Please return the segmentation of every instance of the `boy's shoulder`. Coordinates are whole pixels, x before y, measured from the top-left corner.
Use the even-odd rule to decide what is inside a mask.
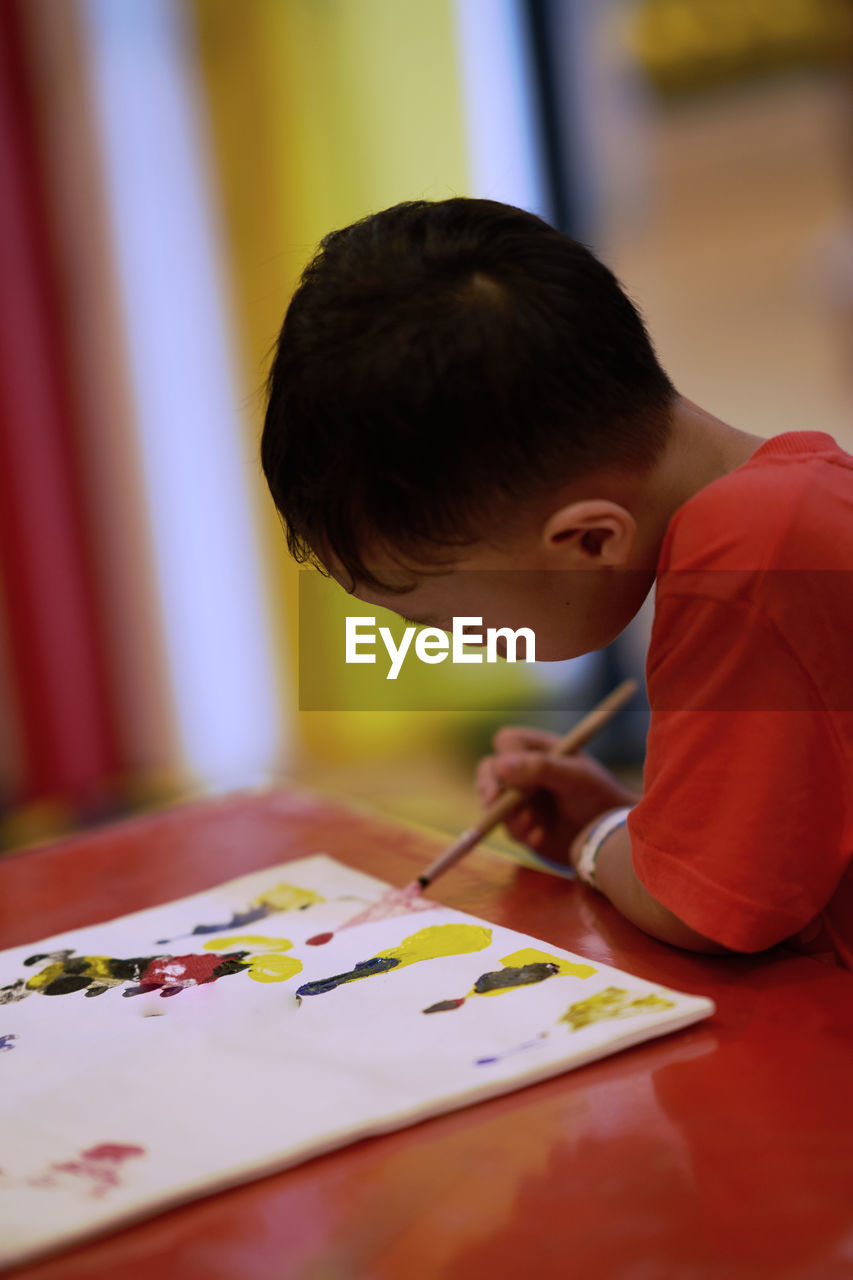
[[[666,532],[658,569],[710,569],[753,570],[772,567],[849,568],[849,549],[853,526],[853,459],[827,434],[819,432],[792,432],[766,440],[743,465],[698,491],[674,513]]]

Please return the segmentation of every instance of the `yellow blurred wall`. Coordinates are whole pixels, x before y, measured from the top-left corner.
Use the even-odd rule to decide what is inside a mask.
[[[229,0],[192,0],[225,220],[246,390],[250,401],[249,428],[258,439],[263,407],[262,387],[270,352],[297,278],[325,232],[404,199],[446,197],[467,192],[467,162],[451,0]],[[405,723],[407,743],[440,732],[439,716],[388,711],[381,713],[301,713],[296,729],[303,747],[316,756],[340,759],[394,751]],[[258,471],[257,500],[269,564],[278,646],[289,669],[286,678],[295,707],[296,567],[289,561],[281,529]]]

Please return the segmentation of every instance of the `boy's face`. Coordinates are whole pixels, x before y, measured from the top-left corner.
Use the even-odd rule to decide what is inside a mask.
[[[654,582],[654,569],[605,564],[568,555],[552,556],[540,547],[521,544],[515,549],[486,547],[471,548],[451,564],[440,567],[410,563],[405,569],[392,557],[371,559],[371,569],[395,591],[356,583],[354,595],[365,602],[392,610],[410,622],[451,630],[454,617],[482,618],[482,629],[530,627],[535,632],[537,660],[554,661],[567,659],[604,647],[618,635],[636,614]],[[504,644],[499,642],[498,650],[503,656]]]

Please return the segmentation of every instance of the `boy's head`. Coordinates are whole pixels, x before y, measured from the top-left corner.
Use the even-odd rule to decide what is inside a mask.
[[[564,614],[559,639],[536,643],[542,657],[562,657],[607,643],[635,613],[650,584],[624,585],[620,603],[606,606],[593,578],[577,589],[540,575],[558,569],[636,570],[635,528],[620,499],[662,456],[677,392],[658,362],[642,321],[611,272],[581,245],[526,211],[488,200],[456,198],[400,204],[326,236],[303,276],[286,314],[269,380],[269,400],[261,447],[263,468],[295,558],[321,564],[358,596],[442,625],[459,613],[483,616],[486,625],[537,625],[530,613]],[[597,619],[580,620],[578,603],[589,613],[595,593]]]

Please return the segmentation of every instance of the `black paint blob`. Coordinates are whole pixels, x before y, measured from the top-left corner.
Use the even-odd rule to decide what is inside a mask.
[[[481,994],[495,990],[516,987],[540,982],[560,971],[557,964],[545,962],[538,962],[518,967],[511,966],[498,971],[488,972],[480,976],[474,984],[474,991]]]
[[[423,1013],[428,1014],[456,1009],[462,1005],[465,1001],[465,996],[459,998],[442,1000],[422,1010]]]
[[[536,962],[521,966],[509,966],[497,971],[491,971],[482,975],[475,981],[472,994],[484,994],[494,991],[522,986],[540,982],[559,972],[559,965],[549,962]],[[441,1000],[421,1011],[426,1014],[453,1010],[462,1006],[465,1002],[466,997]]]

